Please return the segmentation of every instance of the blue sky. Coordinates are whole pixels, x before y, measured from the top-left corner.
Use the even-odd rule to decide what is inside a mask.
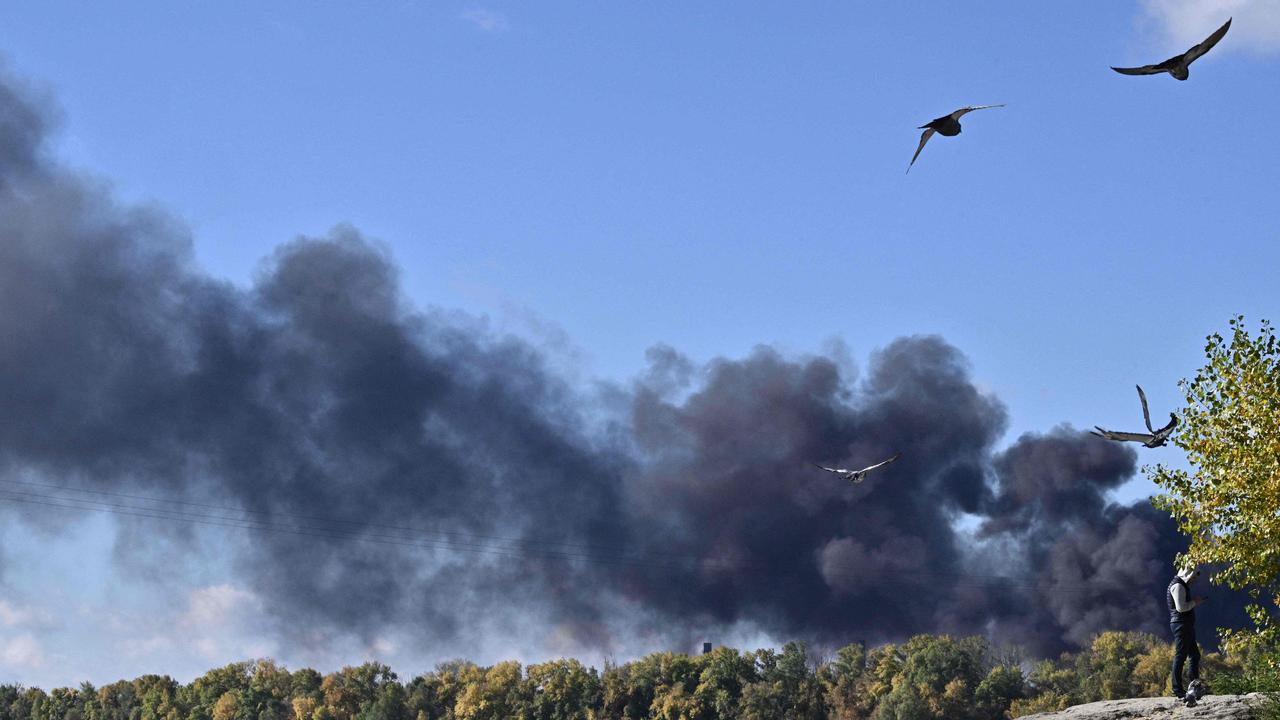
[[[1179,401],[1176,381],[1199,366],[1204,338],[1235,314],[1276,319],[1280,152],[1274,133],[1280,2],[1252,0],[1043,3],[641,3],[625,4],[400,2],[132,3],[127,7],[55,1],[0,5],[1,51],[11,70],[41,89],[63,117],[53,150],[61,161],[96,175],[125,201],[160,206],[190,228],[196,258],[213,275],[244,285],[280,243],[349,222],[384,243],[399,264],[406,292],[418,306],[460,309],[552,347],[577,378],[625,381],[643,369],[645,348],[664,342],[699,360],[741,356],[763,342],[800,354],[844,343],[856,363],[901,334],[939,333],[969,356],[976,377],[1010,407],[1010,439],[1064,422],[1134,429],[1138,408],[1132,385],[1142,383],[1159,418]],[[12,562],[43,543],[5,531],[11,596],[0,607],[0,676],[47,686],[161,671],[180,677],[272,647],[255,645],[251,603],[213,567],[189,568],[191,594],[163,609],[99,577],[92,592],[39,608],[43,591],[72,585],[87,552],[109,564],[106,521],[48,541],[52,564]],[[203,612],[230,628],[198,657],[184,660],[160,641],[104,675],[92,668],[148,616],[195,624]],[[1234,14],[1235,24],[1223,43],[1193,66],[1191,79],[1117,76],[1107,65],[1145,65],[1185,50]],[[960,137],[932,139],[908,176],[904,173],[925,122],[966,104],[1008,104],[967,116]],[[74,646],[110,607],[120,629]],[[332,658],[297,658],[298,662],[351,662],[339,649]],[[412,665],[420,653],[380,650]],[[1134,498],[1150,490],[1141,480],[1121,493]],[[74,605],[81,620],[57,619]]]

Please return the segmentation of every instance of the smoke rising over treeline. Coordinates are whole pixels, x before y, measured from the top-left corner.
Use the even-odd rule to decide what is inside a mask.
[[[697,364],[667,346],[650,351],[650,372],[603,394],[569,385],[530,342],[498,335],[458,313],[415,310],[403,298],[392,258],[350,226],[280,246],[247,289],[209,278],[192,263],[191,239],[181,224],[154,210],[121,207],[102,186],[56,165],[43,151],[49,115],[9,76],[0,78],[0,405],[0,480],[31,480],[240,508],[254,518],[251,549],[233,560],[243,583],[264,598],[282,636],[311,643],[339,633],[370,637],[390,629],[449,639],[478,625],[544,625],[582,647],[608,648],[616,634],[651,627],[705,631],[734,626],[831,645],[894,639],[920,632],[982,632],[1044,653],[1074,646],[1103,629],[1160,631],[1162,594],[1180,540],[1170,521],[1147,505],[1114,506],[1104,496],[1135,472],[1135,451],[1063,426],[995,449],[1008,421],[1001,401],[975,387],[962,352],[939,337],[904,337],[875,352],[859,373],[837,356],[792,357],[763,346],[744,358]],[[816,470],[809,462],[869,464],[900,451],[903,459],[854,487]],[[182,541],[187,526],[152,522],[144,526]]]

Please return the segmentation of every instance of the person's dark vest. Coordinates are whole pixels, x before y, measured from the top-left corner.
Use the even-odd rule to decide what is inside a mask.
[[[1195,612],[1194,608],[1186,612],[1177,612],[1173,594],[1173,589],[1175,585],[1181,584],[1186,593],[1186,597],[1189,603],[1191,598],[1190,593],[1185,581],[1181,578],[1176,576],[1167,588],[1166,593],[1167,606],[1170,614],[1170,622],[1178,622],[1186,624],[1193,624],[1195,621]]]

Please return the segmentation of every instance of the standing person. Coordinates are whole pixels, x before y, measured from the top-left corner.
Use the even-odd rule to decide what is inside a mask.
[[[1175,648],[1175,653],[1172,668],[1172,684],[1173,694],[1191,705],[1195,704],[1195,690],[1199,689],[1199,675],[1200,653],[1195,634],[1195,608],[1206,601],[1205,597],[1191,597],[1188,586],[1199,577],[1199,571],[1193,566],[1187,566],[1178,572],[1168,586],[1166,596]],[[1189,681],[1194,686],[1184,695],[1182,679],[1183,664],[1189,661]]]

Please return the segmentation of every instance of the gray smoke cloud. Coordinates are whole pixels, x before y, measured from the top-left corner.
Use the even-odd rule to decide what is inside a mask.
[[[771,348],[760,348],[741,361],[719,360],[709,364],[696,387],[681,401],[664,400],[660,392],[642,384],[635,394],[632,428],[643,458],[637,483],[652,502],[635,508],[636,526],[662,528],[639,536],[660,538],[663,546],[706,560],[694,568],[642,577],[631,585],[632,598],[644,606],[711,624],[748,620],[775,634],[895,635],[937,625],[936,614],[962,564],[962,551],[950,522],[957,511],[972,511],[986,501],[981,469],[1006,423],[1005,409],[970,383],[961,354],[937,337],[902,338],[872,357],[865,380],[854,384],[831,358],[787,359]],[[901,450],[903,459],[856,487],[813,468],[810,462],[869,464]]]
[[[209,522],[215,505],[233,505],[252,542],[233,565],[277,620],[276,633],[304,645],[344,634],[370,639],[386,629],[411,627],[427,639],[449,639],[470,628],[540,623],[566,634],[578,648],[608,648],[617,634],[650,622],[674,628],[746,627],[826,645],[896,639],[917,632],[988,632],[1046,653],[1077,644],[1100,629],[1159,629],[1163,588],[1180,540],[1169,519],[1142,504],[1119,508],[1104,495],[1134,474],[1135,452],[1064,427],[994,449],[1008,422],[1003,404],[975,386],[962,353],[937,336],[899,338],[872,355],[861,378],[840,356],[790,357],[764,346],[745,357],[698,364],[665,345],[650,350],[648,371],[602,395],[569,385],[532,343],[494,333],[462,313],[414,310],[401,293],[393,260],[350,226],[280,246],[248,289],[217,281],[194,266],[186,228],[158,211],[122,207],[99,185],[55,165],[43,150],[49,115],[8,76],[0,78],[0,404],[0,481],[36,477],[91,490],[148,494],[201,505],[178,506]],[[855,487],[813,468],[810,462],[870,464],[896,452],[903,458]],[[190,525],[149,523],[146,530],[189,541]],[[125,541],[120,558],[138,565],[150,556]],[[957,519],[979,517],[977,533],[958,531]]]
[[[993,459],[996,493],[978,536],[1017,547],[1014,563],[1029,570],[1031,581],[1014,623],[1003,620],[996,627],[1009,638],[1045,654],[1087,643],[1092,634],[1109,629],[1139,630],[1163,636],[1167,631],[1164,591],[1174,572],[1173,558],[1188,545],[1170,517],[1143,501],[1122,505],[1107,502],[1105,495],[1134,474],[1137,453],[1131,447],[1103,440],[1063,425],[1046,434],[1026,434]],[[1247,623],[1244,594],[1217,589],[1215,602],[1197,611],[1199,621],[1209,627],[1242,627]]]

